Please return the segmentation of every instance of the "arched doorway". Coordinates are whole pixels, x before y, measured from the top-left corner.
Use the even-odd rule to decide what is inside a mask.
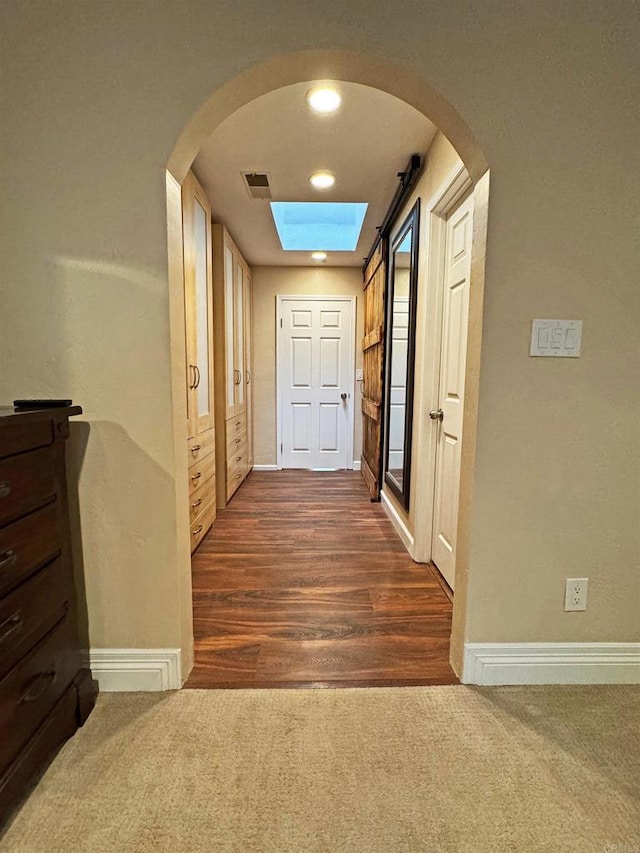
[[[282,56],[258,65],[240,74],[215,91],[183,130],[168,161],[166,173],[171,334],[174,444],[176,463],[176,520],[180,560],[189,561],[189,521],[180,508],[187,503],[187,478],[185,384],[185,354],[180,187],[202,145],[220,124],[238,109],[264,94],[292,84],[318,80],[329,80],[360,84],[381,90],[406,102],[429,118],[453,145],[465,166],[473,188],[475,211],[468,330],[464,411],[465,425],[460,474],[460,499],[458,517],[458,544],[455,569],[456,584],[451,645],[451,662],[457,673],[462,674],[470,539],[469,522],[471,508],[478,395],[489,178],[488,163],[478,143],[462,118],[451,105],[425,81],[406,69],[370,54],[347,51],[305,51]],[[181,604],[183,615],[190,604],[190,589],[184,584]],[[181,577],[189,577],[188,572],[181,566]]]

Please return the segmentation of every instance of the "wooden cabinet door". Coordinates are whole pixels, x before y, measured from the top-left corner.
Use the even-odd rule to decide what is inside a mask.
[[[253,466],[253,397],[252,374],[252,280],[249,267],[245,265],[244,272],[244,349],[245,371],[246,417],[247,427],[247,466],[249,471]]]
[[[224,374],[225,396],[225,419],[231,418],[240,413],[238,398],[238,389],[241,379],[238,369],[236,354],[236,337],[235,333],[236,325],[236,255],[235,248],[225,231],[225,237],[223,245],[224,257],[222,290],[223,298],[224,322],[222,330],[222,338],[224,342]]]
[[[214,426],[213,395],[213,320],[211,210],[207,197],[193,174],[189,172],[182,187],[184,262],[187,380],[187,400],[188,434],[192,437]]]
[[[381,453],[381,428],[384,357],[384,323],[386,276],[386,264],[383,252],[382,242],[379,242],[364,272],[364,294],[365,310],[364,314],[363,365],[362,405],[363,425],[363,447],[361,463],[361,471],[373,500],[379,499],[380,491]]]
[[[246,409],[245,342],[245,311],[244,307],[245,299],[245,264],[236,248],[234,255],[234,277],[233,286],[234,312],[234,325],[233,330],[235,379],[234,381],[236,413],[244,413]]]

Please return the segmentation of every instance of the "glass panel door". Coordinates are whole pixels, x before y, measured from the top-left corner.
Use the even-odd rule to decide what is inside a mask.
[[[196,342],[196,365],[197,417],[210,414],[212,404],[210,391],[211,385],[209,372],[210,332],[210,320],[208,306],[208,277],[207,273],[208,265],[207,216],[206,212],[198,201],[194,199],[195,274]]]
[[[225,244],[224,251],[224,293],[225,315],[225,341],[226,381],[226,402],[227,416],[232,415],[235,404],[236,370],[234,351],[234,262],[233,252],[230,247]]]
[[[244,342],[244,271],[242,265],[236,261],[235,296],[235,339],[236,365],[239,375],[236,379],[237,383],[237,402],[240,407],[240,411],[244,410],[245,400],[245,365]]]

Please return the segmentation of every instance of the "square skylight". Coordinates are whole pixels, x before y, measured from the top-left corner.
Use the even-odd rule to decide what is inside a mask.
[[[288,251],[354,251],[357,246],[368,204],[364,203],[287,202],[269,202],[277,231],[283,250]]]

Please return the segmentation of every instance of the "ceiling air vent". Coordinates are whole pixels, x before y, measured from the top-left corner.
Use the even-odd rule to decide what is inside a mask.
[[[269,199],[272,197],[270,187],[270,173],[242,172],[242,177],[246,188],[250,197],[256,199]]]

